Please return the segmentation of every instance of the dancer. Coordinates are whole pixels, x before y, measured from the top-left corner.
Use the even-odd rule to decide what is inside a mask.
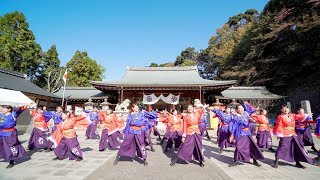
[[[23,147],[18,139],[18,133],[16,127],[15,129],[16,123],[16,118],[23,112],[24,108],[20,108],[15,111],[13,111],[13,107],[9,105],[3,105],[1,109],[0,118],[0,158],[4,159],[5,161],[9,161],[9,165],[5,168],[12,168],[14,165],[14,161],[22,157],[26,154],[24,147]]]
[[[120,150],[119,148],[118,154],[114,162],[114,166],[115,165],[119,162],[121,156],[125,156],[133,158],[135,157],[135,154],[142,159],[143,159],[143,163],[146,167],[148,164],[146,160],[147,156],[145,145],[144,131],[148,130],[149,120],[156,119],[158,115],[156,112],[139,111],[139,108],[137,104],[133,104],[131,108],[131,113],[129,114],[124,132],[125,132],[125,138],[121,145]]]
[[[207,120],[207,116],[205,112],[202,117],[199,125],[200,133],[201,136],[206,136],[208,140],[212,140],[211,139],[207,130],[207,128],[209,125]]]
[[[166,117],[167,120],[163,119],[161,120],[166,121],[168,121],[168,130],[167,128],[168,133],[167,138],[168,140],[164,152],[167,152],[167,150],[172,148],[174,141],[175,147],[175,148],[179,148],[182,142],[182,132],[183,120],[181,115],[178,115],[176,110],[174,109],[172,109],[170,113]]]
[[[123,116],[123,115],[124,114],[121,113],[117,114],[116,122],[118,130],[117,133],[117,137],[118,135],[119,139],[123,140],[124,136],[123,138],[124,133],[123,133],[125,126],[125,122]]]
[[[252,138],[251,133],[249,129],[250,121],[250,114],[246,111],[244,111],[244,107],[241,105],[237,105],[236,108],[236,112],[237,112],[233,117],[233,121],[231,124],[231,132],[230,141],[231,141],[235,140],[236,144],[236,148],[234,154],[234,162],[233,162],[228,166],[231,167],[239,165],[239,161],[248,162],[249,162],[252,157],[253,161],[253,165],[254,165],[258,167],[262,166],[258,163],[257,159],[264,159],[264,157],[261,152],[259,148]],[[253,110],[249,112],[254,112]],[[248,104],[245,105],[248,106]]]
[[[202,114],[203,116],[204,109],[209,106],[206,105],[202,107],[201,107],[198,103],[196,108],[195,108],[191,105],[188,106],[188,113],[183,115],[183,126],[182,133],[183,131],[182,141],[183,143],[181,144],[176,158],[174,158],[170,165],[173,166],[175,165],[179,158],[185,161],[191,161],[193,155],[194,159],[198,161],[200,166],[203,167],[204,158],[202,150],[203,150],[202,143],[202,138],[200,134],[199,123],[200,125]]]
[[[43,111],[42,114],[45,118],[48,123],[51,119],[53,119],[54,125],[52,128],[51,133],[52,135],[54,132],[60,124],[62,121],[62,114],[63,110],[61,106],[57,106],[56,109],[56,111]],[[48,141],[48,147],[46,151],[46,152],[50,152],[52,149],[53,143],[52,141]]]
[[[99,151],[103,151],[107,149],[107,145],[109,149],[114,149],[120,146],[122,144],[118,141],[118,137],[117,132],[119,129],[118,129],[116,121],[117,121],[117,116],[113,114],[111,109],[107,109],[106,112],[106,113],[101,114],[102,116],[101,118],[103,119],[104,125],[99,144]]]
[[[314,145],[313,138],[310,129],[311,128],[310,124],[306,123],[307,121],[312,120],[312,116],[308,114],[305,114],[304,109],[300,108],[298,111],[298,115],[297,113],[295,117],[296,117],[295,122],[296,120],[295,126],[295,130],[300,140],[304,146],[311,146],[311,148],[314,152],[318,152]]]
[[[284,104],[281,109],[281,114],[277,116],[276,123],[276,124],[273,130],[274,134],[280,139],[278,148],[275,155],[275,161],[273,165],[274,168],[278,168],[278,163],[279,159],[281,159],[290,162],[296,162],[296,167],[301,168],[307,168],[300,163],[301,161],[306,162],[311,164],[313,163],[313,159],[308,155],[306,150],[304,148],[302,143],[299,139],[295,131],[295,116],[294,114],[290,114],[290,110]]]
[[[90,125],[87,127],[86,132],[86,139],[98,139],[100,138],[99,134],[97,130],[97,128],[99,121],[99,117],[98,110],[95,106],[92,111],[84,110],[84,112],[88,113],[91,121]]]
[[[30,139],[29,137],[28,149],[31,150],[35,148],[39,151],[41,149],[42,149],[46,150],[48,147],[48,141],[46,136],[46,132],[48,132],[48,128],[47,123],[45,118],[42,114],[43,112],[42,107],[38,107],[36,110],[30,109],[30,113],[31,115],[34,119],[34,127],[31,134]]]
[[[166,128],[165,134],[164,135],[161,141],[160,145],[161,145],[165,142],[164,141],[169,139],[170,129],[170,127],[168,125],[168,119],[169,121],[168,116],[169,115],[168,111],[164,110],[159,113],[159,117],[158,120],[163,123],[164,123],[164,124]]]
[[[84,111],[80,116],[71,118],[68,112],[62,112],[61,116],[62,122],[58,125],[56,129],[49,138],[49,140],[53,142],[53,143],[56,148],[55,148],[54,152],[56,156],[53,160],[62,160],[65,156],[67,154],[69,158],[69,160],[76,160],[76,162],[81,161],[83,158],[82,153],[77,136],[76,131],[75,133],[74,127],[76,123],[76,121],[80,121],[86,118],[88,116],[87,115]]]
[[[235,147],[235,145],[228,141],[231,134],[230,129],[230,124],[232,120],[233,116],[231,113],[231,110],[228,106],[223,113],[220,109],[214,109],[212,110],[215,115],[219,117],[220,121],[220,127],[218,130],[218,147],[220,148],[219,151],[220,155],[222,153],[224,148],[233,147]]]
[[[256,121],[258,129],[257,136],[256,135],[257,140],[257,144],[259,148],[267,149],[271,151],[271,152],[275,152],[275,151],[272,147],[272,137],[270,132],[269,121],[267,115],[267,111],[264,109],[259,109],[259,114],[255,114],[254,112],[251,116]]]

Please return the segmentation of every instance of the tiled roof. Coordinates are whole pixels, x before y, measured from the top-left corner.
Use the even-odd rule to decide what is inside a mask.
[[[103,99],[107,97],[109,98],[113,97],[113,95],[108,94],[92,87],[66,87],[65,90],[65,98],[72,99]],[[58,92],[54,93],[58,96],[62,98],[63,96],[63,88],[61,88]]]
[[[26,79],[24,75],[20,73],[0,68],[0,88],[1,88],[20,91],[24,93],[28,93],[32,94],[37,95],[48,97],[58,98],[57,96],[52,93],[41,88]]]
[[[283,99],[286,97],[275,94],[272,93],[267,90],[266,87],[262,86],[244,87],[246,86],[239,86],[237,87],[231,87],[221,92],[221,93],[224,98],[233,99]]]
[[[97,81],[92,81],[91,84],[94,85],[119,86],[212,86],[229,85],[233,85],[236,81],[231,80],[231,81],[208,80],[201,78],[199,74],[196,66],[188,66],[184,67],[129,67],[121,80]]]

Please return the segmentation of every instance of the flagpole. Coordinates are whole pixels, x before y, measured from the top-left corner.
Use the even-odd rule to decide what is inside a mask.
[[[64,102],[65,90],[66,82],[65,80],[63,92],[62,106],[63,108]]]
[[[67,80],[67,68],[63,76],[64,84],[63,93],[62,106],[63,107],[64,107],[64,100],[65,92],[65,88]],[[65,110],[66,108],[67,107],[64,108]]]

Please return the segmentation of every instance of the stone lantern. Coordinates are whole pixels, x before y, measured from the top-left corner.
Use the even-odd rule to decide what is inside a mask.
[[[104,100],[104,102],[100,104],[102,106],[102,110],[104,111],[108,109],[109,109],[110,105],[112,105],[112,104],[108,102],[108,98],[107,96]]]
[[[87,101],[89,102],[84,103],[85,107],[85,110],[91,110],[89,111],[93,110],[94,103],[93,103],[91,98]]]
[[[228,104],[228,107],[235,110],[237,105],[240,103],[237,103],[235,99],[232,99],[232,102]]]
[[[216,102],[211,105],[213,105],[213,109],[214,108],[220,109],[222,107],[223,103],[220,103],[219,99],[216,99]]]

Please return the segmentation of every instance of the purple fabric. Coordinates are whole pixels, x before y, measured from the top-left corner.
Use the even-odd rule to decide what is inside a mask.
[[[315,133],[316,135],[320,135],[320,114],[316,119],[316,124]]]
[[[134,158],[137,153],[137,156],[143,159],[147,159],[147,155],[145,147],[145,140],[143,135],[141,134],[129,134],[131,135],[127,136],[126,137],[121,145],[120,150],[119,148],[118,155],[121,156],[125,156],[129,157]]]
[[[231,144],[229,141],[229,138],[231,134],[228,130],[228,132],[222,131],[219,132],[218,140],[218,144],[219,148],[223,149],[226,148],[231,147],[235,147],[235,144]]]
[[[159,136],[160,134],[156,126],[154,126],[153,129],[153,135],[155,136]]]
[[[163,138],[168,139],[169,139],[170,129],[170,127],[167,127],[165,134]]]
[[[173,145],[173,141],[175,145],[175,148],[179,148],[182,142],[181,139],[182,141],[182,133],[177,131],[173,131],[175,132],[168,132],[168,141],[166,145],[166,148],[170,148],[171,149]]]
[[[92,122],[87,128],[86,133],[86,137],[90,139],[99,139],[99,137],[100,137],[98,132],[97,129],[98,123],[96,122]]]
[[[80,148],[80,146],[77,138],[76,137],[74,138],[62,138],[62,139],[54,151],[55,154],[61,161],[67,153],[67,156],[68,154],[69,160],[74,160],[79,159],[77,158],[83,159],[82,152]]]
[[[206,126],[199,126],[200,134],[201,136],[205,136],[205,131],[207,130]]]
[[[9,115],[5,115],[1,113],[0,114],[0,120],[3,120],[1,121],[3,122],[0,121],[0,136],[11,136],[12,132],[12,131],[7,132],[3,132],[2,129],[12,128],[16,126],[16,119],[18,115],[18,114],[14,112],[16,111],[13,112],[8,114]]]
[[[19,141],[18,139],[18,135],[17,130],[14,130],[11,134],[10,136],[0,136],[0,158],[2,158],[6,161],[16,160],[17,159],[23,157],[26,153],[25,149],[23,147]]]
[[[237,139],[235,152],[234,153],[234,160],[237,161],[249,162],[251,158],[253,158],[257,160],[260,159],[264,159],[264,157],[261,152],[259,148],[250,135],[242,135]]]
[[[256,113],[256,110],[252,105],[247,102],[244,102],[244,108],[246,112],[250,115],[254,113],[255,111]]]
[[[145,139],[145,143],[147,147],[148,145],[152,148],[153,148],[153,144],[151,140],[150,132],[151,131],[148,130],[144,131],[143,135]]]
[[[99,151],[102,151],[108,148],[110,149],[114,149],[120,146],[122,144],[118,141],[118,137],[117,133],[114,133],[110,135],[108,135],[108,129],[104,129],[102,132],[101,137],[99,144]]]
[[[119,139],[123,140],[124,139],[123,132],[117,131],[116,134]]]
[[[281,137],[279,142],[279,146],[276,152],[275,156],[280,159],[290,162],[294,162],[299,161],[306,162],[310,164],[314,163],[313,162],[313,159],[309,156],[308,152],[304,149],[302,144],[299,140],[297,136],[292,136],[290,137]]]
[[[195,157],[193,158],[199,161],[199,162],[204,161],[204,157],[202,151],[203,150],[202,143],[202,137],[200,136],[201,135],[196,133],[192,135],[187,135],[184,143],[181,144],[178,152],[177,155],[179,158],[185,161],[190,161],[192,160],[192,156]]]
[[[46,132],[41,130],[37,128],[33,128],[33,130],[29,139],[28,148],[29,149],[34,149],[32,148],[40,149],[44,149],[48,147],[48,141],[46,136]]]
[[[272,147],[272,139],[271,135],[269,131],[258,131],[256,138],[257,138],[257,144],[259,148],[268,149]]]
[[[301,143],[305,146],[314,146],[313,138],[311,132],[309,128],[308,128],[303,131],[296,131],[299,139]]]
[[[148,130],[150,126],[149,122],[147,121],[152,120],[155,118],[157,118],[154,113],[150,112],[144,112],[140,111],[136,113],[131,113],[129,114],[126,122],[126,126],[124,130],[125,136],[129,136],[129,134],[143,134],[143,131]],[[145,127],[138,130],[136,130],[130,127],[131,126],[139,126],[137,127],[145,126]]]
[[[250,117],[248,113],[246,112],[245,111],[242,115],[238,114],[237,114],[233,116],[233,120],[230,123],[230,130],[231,134],[233,134],[236,140],[242,135],[250,135],[251,137],[251,133],[250,130],[243,130],[245,127],[245,129],[249,129],[249,124]]]
[[[250,123],[249,126],[249,130],[252,136],[255,136],[257,134],[257,130],[256,125],[255,123]]]

